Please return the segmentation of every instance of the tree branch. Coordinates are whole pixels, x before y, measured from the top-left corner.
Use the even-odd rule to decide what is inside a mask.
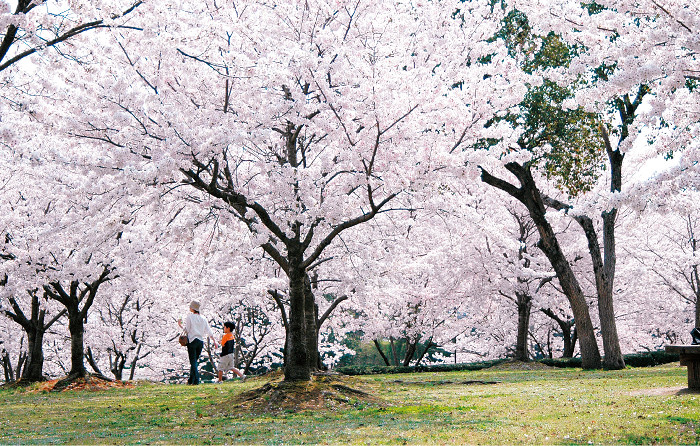
[[[344,295],[334,300],[330,307],[326,310],[319,320],[317,324],[317,328],[321,329],[320,328],[322,325],[330,315],[340,303],[350,298],[346,295]]]
[[[306,269],[318,259],[325,248],[330,245],[333,239],[339,235],[342,231],[368,221],[372,219],[387,203],[397,196],[397,193],[392,193],[376,206],[373,206],[371,211],[346,221],[336,226],[317,246],[313,253],[303,262],[302,267]]]
[[[104,24],[104,19],[94,21],[81,24],[50,40],[39,46],[36,46],[18,54],[0,65],[0,72],[22,59],[42,49],[52,47],[77,35],[92,29],[103,28],[129,28],[121,25],[108,25]],[[113,15],[110,19],[115,19],[126,16],[143,3],[142,1],[138,1],[129,8],[119,15]],[[15,39],[8,44],[5,53],[9,50],[9,46],[13,44]]]
[[[285,328],[285,332],[288,333],[289,331],[289,324],[287,315],[286,310],[282,301],[282,295],[276,290],[268,290],[268,294],[270,294],[275,301],[281,313],[283,324]]]
[[[518,188],[510,183],[492,175],[486,170],[483,167],[479,166],[478,167],[481,171],[481,178],[482,182],[502,190],[520,201],[524,200],[523,199],[523,193],[522,189]]]

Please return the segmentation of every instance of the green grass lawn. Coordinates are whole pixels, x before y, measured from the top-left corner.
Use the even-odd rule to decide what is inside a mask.
[[[637,368],[618,371],[584,371],[577,369],[518,370],[492,369],[475,372],[453,372],[353,377],[349,383],[387,401],[385,406],[362,404],[350,409],[268,415],[242,414],[217,415],[215,407],[240,392],[261,386],[265,382],[260,378],[244,382],[228,382],[219,386],[207,384],[196,387],[180,385],[140,384],[134,388],[54,393],[0,390],[0,443],[149,444],[155,443],[204,444],[236,443],[255,444],[434,444],[468,443],[491,444],[700,444],[700,393],[679,393],[672,389],[686,386],[686,370],[675,364],[650,368]],[[472,381],[498,381],[494,384],[463,384]]]

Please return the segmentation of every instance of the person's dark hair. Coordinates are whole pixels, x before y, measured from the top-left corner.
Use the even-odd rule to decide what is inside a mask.
[[[222,325],[224,325],[224,327],[228,327],[229,328],[231,332],[233,332],[235,328],[235,326],[233,322],[226,322]]]

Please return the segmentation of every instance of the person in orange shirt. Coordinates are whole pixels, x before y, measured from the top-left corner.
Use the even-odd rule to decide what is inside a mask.
[[[218,367],[218,383],[223,382],[223,374],[230,370],[244,381],[247,376],[234,366],[234,361],[235,341],[233,333],[235,326],[232,322],[225,322],[223,328],[224,334],[221,340],[222,351],[220,357],[220,361]]]

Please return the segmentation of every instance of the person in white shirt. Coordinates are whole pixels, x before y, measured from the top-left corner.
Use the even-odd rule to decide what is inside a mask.
[[[198,385],[200,382],[200,377],[198,369],[198,361],[202,351],[205,336],[209,336],[216,347],[218,345],[214,337],[211,329],[206,319],[199,314],[200,304],[198,301],[194,300],[189,304],[190,313],[186,318],[184,328],[182,323],[182,319],[178,319],[178,323],[188,337],[188,342],[187,347],[190,365],[190,375],[187,385]]]

